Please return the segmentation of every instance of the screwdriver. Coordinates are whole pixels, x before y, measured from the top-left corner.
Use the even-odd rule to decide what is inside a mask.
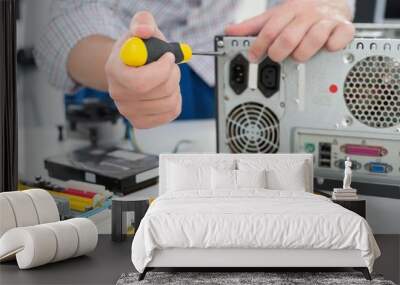
[[[120,58],[127,66],[138,67],[143,66],[159,59],[163,55],[168,52],[174,53],[175,61],[178,64],[190,61],[193,55],[218,56],[223,55],[223,52],[193,52],[191,46],[185,43],[173,42],[166,42],[157,38],[142,39],[138,37],[132,37],[124,43],[120,51]]]

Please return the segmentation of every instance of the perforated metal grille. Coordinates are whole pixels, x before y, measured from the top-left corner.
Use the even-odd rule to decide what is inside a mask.
[[[368,126],[378,128],[385,128],[394,126],[400,123],[400,63],[396,59],[385,56],[372,56],[366,58],[359,62],[352,68],[347,77],[344,88],[344,95],[345,101],[349,110],[357,120]]]
[[[226,121],[226,134],[228,146],[233,153],[276,153],[279,148],[279,121],[276,115],[268,108],[259,103],[253,102],[246,102],[234,108],[229,114]]]

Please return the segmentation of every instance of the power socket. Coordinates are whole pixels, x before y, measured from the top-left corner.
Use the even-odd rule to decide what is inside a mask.
[[[247,89],[248,85],[249,62],[248,61],[242,54],[239,54],[231,61],[230,66],[230,81],[229,79],[230,86],[234,92],[238,95],[242,93]]]
[[[275,62],[268,58],[266,58],[259,64],[258,71],[258,87],[259,89],[265,97],[269,98],[279,91],[280,87],[280,71],[281,69],[279,64]]]

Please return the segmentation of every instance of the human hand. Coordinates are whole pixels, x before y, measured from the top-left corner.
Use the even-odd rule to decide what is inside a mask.
[[[129,33],[117,41],[106,64],[105,69],[107,77],[109,93],[115,102],[120,113],[130,120],[135,128],[152,128],[169,122],[175,119],[181,113],[181,97],[179,83],[181,77],[179,68],[175,63],[175,59],[173,53],[168,53],[162,56],[159,60],[138,68],[126,66],[121,60],[119,56],[120,49],[126,40],[131,37],[136,36],[144,39],[152,37],[156,37],[165,40],[165,38],[159,30],[152,15],[147,12],[139,12],[134,16],[130,25]]]
[[[295,60],[301,62],[307,61],[323,47],[330,51],[336,51],[345,47],[353,38],[355,32],[355,28],[351,22],[351,11],[346,0],[288,0],[283,3],[255,17],[249,19],[241,23],[228,26],[225,30],[226,34],[234,36],[239,36],[258,35],[255,41],[249,48],[249,59],[254,62],[266,54],[274,61],[279,62],[290,56]]]

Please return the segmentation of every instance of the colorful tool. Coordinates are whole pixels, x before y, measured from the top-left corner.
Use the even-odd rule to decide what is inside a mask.
[[[185,43],[171,42],[166,42],[157,38],[142,39],[138,37],[132,37],[124,43],[120,51],[120,58],[126,65],[134,67],[140,67],[155,61],[159,59],[163,55],[168,52],[175,54],[175,62],[178,64],[190,61],[193,55],[218,56],[224,54],[217,52],[194,52],[191,47],[191,46]]]

